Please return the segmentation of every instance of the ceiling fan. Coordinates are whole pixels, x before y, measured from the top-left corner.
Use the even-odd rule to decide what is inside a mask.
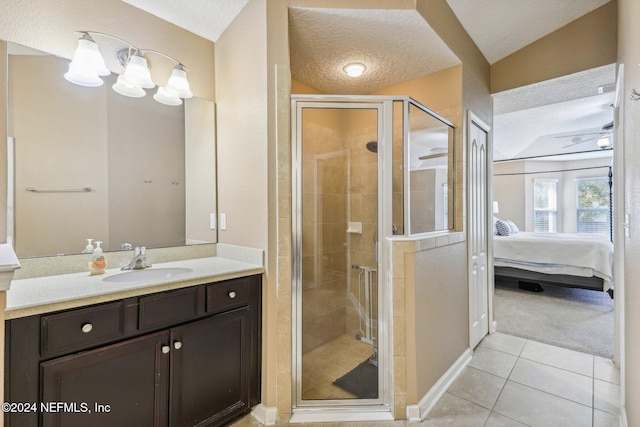
[[[609,137],[613,132],[613,121],[602,126],[601,131],[585,133],[577,134],[572,134],[560,136],[556,136],[555,138],[571,138],[571,143],[562,147],[563,149],[566,148],[598,139],[604,139]],[[583,137],[588,137],[590,138],[583,139]]]

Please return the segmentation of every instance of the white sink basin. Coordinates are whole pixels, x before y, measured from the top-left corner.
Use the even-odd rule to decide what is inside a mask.
[[[151,267],[151,268],[139,270],[133,270],[106,277],[102,280],[106,282],[125,282],[142,281],[167,279],[186,274],[194,271],[190,268],[155,268]]]

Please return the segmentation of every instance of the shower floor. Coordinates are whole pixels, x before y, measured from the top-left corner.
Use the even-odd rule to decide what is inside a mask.
[[[353,369],[373,354],[373,346],[356,339],[354,335],[344,335],[303,355],[302,370],[302,396],[304,400],[327,399],[352,399],[357,397],[332,383]]]

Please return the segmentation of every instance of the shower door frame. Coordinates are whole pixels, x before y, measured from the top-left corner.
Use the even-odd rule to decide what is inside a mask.
[[[403,97],[322,95],[291,95],[292,137],[292,413],[291,422],[367,421],[372,420],[393,420],[393,352],[391,336],[392,332],[392,299],[390,269],[390,243],[388,239],[392,234],[392,201],[393,101],[404,101]],[[377,109],[378,159],[378,222],[377,226],[378,310],[378,399],[330,399],[302,400],[302,112],[304,108],[335,109]]]

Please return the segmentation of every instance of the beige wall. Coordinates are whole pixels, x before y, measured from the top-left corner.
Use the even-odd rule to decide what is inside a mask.
[[[411,280],[405,280],[406,288],[405,292],[408,312],[415,316],[415,327],[407,330],[407,339],[415,340],[416,367],[415,388],[407,388],[408,403],[417,403],[455,362],[469,346],[469,319],[466,260],[466,244],[459,243],[416,252],[406,256],[408,272],[412,275]],[[411,385],[413,380],[409,380],[407,385]],[[458,263],[450,262],[457,259]]]
[[[153,49],[177,58],[189,69],[188,76],[194,96],[214,100],[214,81],[213,77],[214,51],[213,43],[119,0],[63,0],[52,2],[43,2],[16,0],[2,0],[0,4],[0,39],[14,42],[68,59],[72,58],[79,36],[75,31],[86,30],[105,32],[126,40],[140,48]],[[167,80],[174,64],[161,56],[148,54],[153,81],[164,84]],[[119,47],[120,45],[104,37],[96,36],[95,40],[99,45]],[[121,66],[110,56],[105,58],[112,71],[123,72]]]
[[[122,96],[112,90],[107,90],[107,139],[108,163],[109,249],[116,250],[125,242],[137,246],[160,247],[185,245],[185,127],[183,106],[167,106],[157,102],[150,95],[139,99]],[[145,218],[142,222],[131,220],[140,217]]]
[[[88,29],[112,34],[144,48],[155,49],[180,59],[189,69],[189,78],[194,95],[210,100],[214,100],[214,85],[213,72],[214,52],[213,43],[136,8],[117,0],[92,0],[88,1],[68,0],[53,2],[28,2],[13,0],[3,0],[1,5],[0,24],[0,39],[10,41],[47,52],[65,58],[71,58],[77,45],[78,34],[74,31]],[[167,64],[167,60],[159,56],[150,55],[149,59],[154,80],[163,84],[169,76],[173,64]],[[5,156],[6,131],[2,125],[0,137],[0,151],[3,160]],[[2,241],[6,235],[5,207],[0,212],[0,226]],[[1,205],[6,206],[6,183],[0,192]],[[122,68],[111,59],[110,66],[113,71],[121,72]],[[108,39],[96,40],[99,44],[110,45]],[[6,80],[5,67],[0,71],[1,80]],[[4,112],[7,96],[3,96],[2,108]],[[4,183],[6,178],[3,174],[0,179]],[[1,88],[3,95],[5,86],[0,84]],[[3,123],[5,115],[1,114]]]
[[[625,212],[629,214],[629,234],[624,243],[625,249],[624,271],[625,279],[625,347],[623,373],[625,382],[623,387],[628,426],[640,425],[640,408],[637,404],[640,400],[640,366],[637,362],[640,358],[640,339],[637,332],[637,327],[640,322],[640,312],[637,308],[640,304],[640,264],[638,260],[640,256],[640,216],[640,151],[638,145],[640,138],[640,101],[633,101],[628,97],[632,88],[640,92],[640,51],[637,44],[640,39],[640,29],[637,19],[640,14],[640,3],[635,0],[619,0],[619,18],[618,62],[624,64],[624,91],[621,98],[623,113],[623,122],[625,187],[624,191],[625,203]]]
[[[268,158],[267,153],[268,124],[266,39],[266,5],[264,0],[258,0],[249,2],[216,42],[216,87],[219,189],[218,187],[218,212],[227,214],[227,230],[219,230],[219,242],[223,243],[267,249],[268,188],[267,181]]]
[[[216,190],[217,186],[216,165],[215,102],[198,98],[185,99],[185,185],[186,243],[217,242],[217,229],[211,229],[210,218],[211,214],[217,215],[216,200]]]
[[[608,3],[495,63],[491,67],[491,91],[494,93],[598,67],[616,62],[617,2],[613,1]]]
[[[104,241],[106,249],[109,242],[108,154],[107,149],[108,132],[107,117],[107,86],[91,89],[70,84],[60,76],[66,72],[67,61],[53,56],[25,56],[11,55],[9,61],[9,135],[15,138],[15,248],[19,257],[47,256],[62,253],[79,253],[85,246],[87,237]],[[94,189],[89,193],[35,193],[24,191],[29,187],[51,188],[60,187],[86,187]],[[73,97],[88,100],[87,104],[69,101],[70,90]]]
[[[70,84],[61,77],[68,65],[68,61],[51,55],[9,55],[9,86],[10,90],[8,131],[15,144],[15,215],[16,219],[15,248],[19,257],[47,256],[64,253],[78,253],[84,248],[87,238],[102,241],[104,250],[118,250],[123,242],[154,247],[183,245],[185,236],[184,179],[184,111],[182,107],[165,106],[148,97],[137,99],[122,96],[109,89],[116,79],[112,76],[105,78],[106,84],[97,88],[88,88]],[[24,191],[29,187],[44,188],[73,188],[92,187],[92,192],[54,193],[36,193]]]
[[[493,200],[498,202],[499,212],[492,214],[496,217],[502,219],[508,219],[514,222],[522,231],[526,231],[526,225],[527,221],[526,212],[526,182],[527,176],[523,174],[525,170],[523,162],[507,162],[503,163],[495,163],[493,167],[494,177],[493,176],[494,193]],[[501,176],[501,174],[513,174],[518,175],[507,175]]]

